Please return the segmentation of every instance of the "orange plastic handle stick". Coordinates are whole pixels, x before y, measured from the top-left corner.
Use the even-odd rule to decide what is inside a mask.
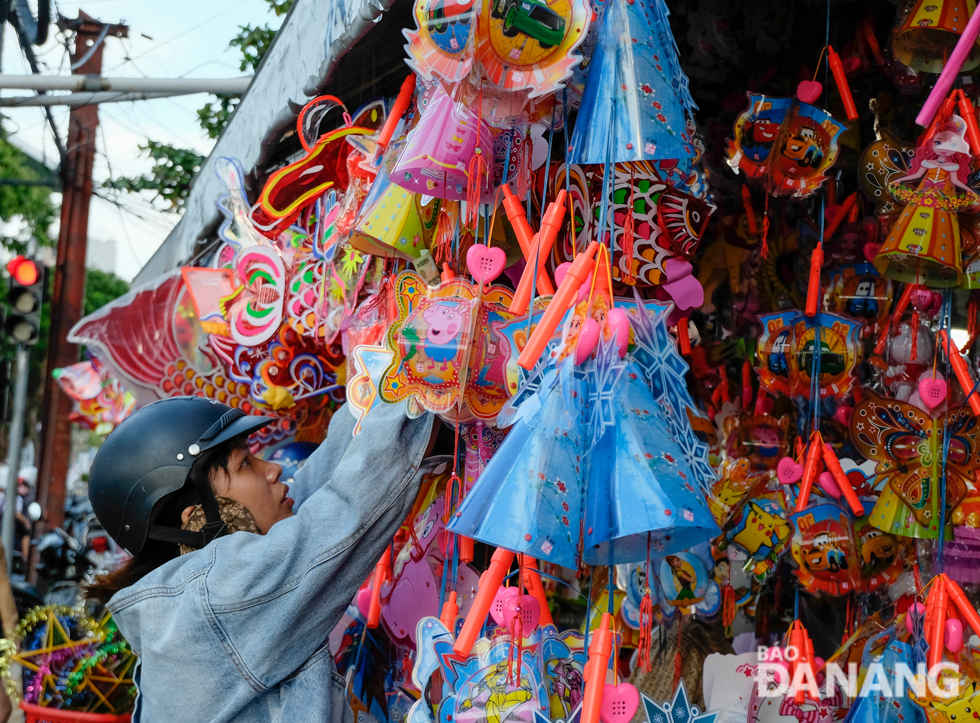
[[[378,146],[382,151],[389,145],[399,121],[407,109],[410,103],[415,90],[416,82],[416,75],[410,74],[404,81],[395,102],[392,107],[378,140]]]
[[[374,629],[379,626],[381,613],[381,589],[382,585],[390,576],[391,571],[390,564],[390,545],[377,564],[374,571],[372,583],[372,589],[367,624],[367,628]]]
[[[455,622],[458,615],[459,607],[457,603],[457,593],[453,590],[449,595],[443,606],[439,619],[449,632],[453,634],[455,627]]]
[[[689,317],[683,317],[678,320],[677,328],[678,332],[678,339],[682,355],[691,355],[691,346],[689,328]]]
[[[492,557],[489,567],[481,577],[479,588],[465,621],[453,648],[455,653],[464,657],[469,655],[486,619],[493,601],[515,558],[515,553],[498,547]]]
[[[828,470],[832,475],[850,507],[856,516],[860,517],[864,515],[864,509],[838,459],[831,446],[825,443],[823,446],[823,460]]]
[[[929,645],[927,660],[928,665],[931,670],[942,661],[944,644],[946,613],[949,597],[945,587],[944,580],[945,576],[941,575],[937,579],[927,601],[927,620],[929,624],[926,630],[927,641]]]
[[[811,440],[807,453],[803,477],[801,481],[800,490],[795,511],[800,512],[806,507],[808,502],[813,483],[816,478],[819,471],[819,465],[822,458],[822,440],[818,437]]]
[[[582,285],[589,277],[595,266],[594,257],[599,247],[598,242],[593,241],[585,251],[577,256],[571,265],[561,285],[555,294],[519,358],[518,364],[525,369],[531,370],[537,362],[554,332]]]
[[[508,218],[511,223],[525,259],[528,264],[533,264],[534,235],[525,215],[525,211],[519,198],[513,193],[508,185],[504,184],[501,188],[504,196],[503,205]],[[537,280],[537,290],[540,295],[550,295],[555,293],[554,287],[544,268],[544,262],[538,262],[539,270]]]
[[[945,581],[947,594],[964,620],[969,624],[975,634],[979,634],[980,626],[980,616],[966,597],[965,594],[956,582],[946,577]]]
[[[967,134],[972,151],[975,156],[980,156],[980,128],[978,126],[975,109],[972,103],[962,90],[958,90],[958,105],[959,114],[965,119],[967,126]]]
[[[459,555],[460,562],[472,562],[474,558],[474,539],[460,535],[458,536],[459,542]]]
[[[525,556],[524,561],[525,565],[523,569],[523,581],[530,594],[537,600],[541,608],[540,623],[541,627],[549,626],[554,624],[541,578],[536,565],[536,561],[532,558]]]
[[[611,630],[612,616],[608,613],[603,613],[599,628],[594,632],[589,648],[589,658],[584,670],[584,678],[586,683],[580,719],[581,723],[598,723],[603,692],[609,660],[612,654],[614,634]]]
[[[565,211],[565,202],[566,192],[563,188],[559,193],[557,199],[550,204],[542,220],[541,227],[538,234],[534,236],[531,253],[509,308],[510,312],[521,315],[525,313],[530,302],[532,281],[534,277],[534,270],[535,264],[539,270],[538,277],[540,286],[540,276],[559,232]]]
[[[822,247],[822,243],[818,243],[812,252],[810,265],[808,289],[805,312],[806,316],[811,317],[815,316],[820,306],[821,280],[821,272],[824,256]]]
[[[848,120],[853,121],[858,118],[858,114],[849,86],[840,56],[834,50],[832,46],[828,46],[828,62],[844,106]]]
[[[968,401],[975,416],[980,416],[980,395],[976,392],[970,393],[974,385],[967,363],[963,358],[955,344],[948,336],[947,331],[944,329],[939,331],[939,336],[943,350],[949,343],[950,357],[950,363],[965,395],[969,394]]]
[[[747,220],[749,234],[754,237],[758,235],[759,231],[757,221],[752,203],[752,199],[751,192],[747,186],[743,184],[741,191],[742,198]]]
[[[876,63],[880,66],[884,64],[884,58],[879,44],[876,37],[873,29],[870,24],[864,24],[864,35],[870,49],[875,59]]]
[[[850,212],[852,207],[857,203],[857,191],[848,196],[838,209],[831,221],[826,225],[822,239],[824,240],[830,239]]]

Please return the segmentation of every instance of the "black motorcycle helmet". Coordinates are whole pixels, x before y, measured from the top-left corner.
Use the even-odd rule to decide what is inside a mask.
[[[201,453],[238,436],[250,434],[270,424],[274,418],[247,415],[241,410],[201,397],[174,397],[155,402],[136,411],[110,433],[96,455],[90,471],[89,494],[94,512],[108,534],[132,555],[139,554],[148,538],[200,549],[221,533],[224,527],[213,492],[207,483],[199,484],[197,489],[186,489],[189,470]],[[194,493],[206,515],[207,523],[201,532],[192,532],[169,526],[156,524],[156,519],[180,493]]]

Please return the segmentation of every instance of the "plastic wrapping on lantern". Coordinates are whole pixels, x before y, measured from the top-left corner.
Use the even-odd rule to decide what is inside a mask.
[[[522,3],[505,0],[487,0],[481,4],[476,27],[476,56],[485,79],[504,91],[525,93],[532,100],[559,90],[581,60],[577,49],[588,33],[592,15],[591,3],[587,0],[572,0],[548,3],[537,0]]]
[[[677,50],[670,32],[666,9],[660,0],[613,0],[603,15],[569,152],[569,161],[573,163],[594,164],[660,159],[691,159],[697,154],[692,139],[694,102],[688,90],[688,81],[677,61]]]
[[[507,310],[513,293],[504,287],[491,286],[481,295],[478,288],[460,276],[430,288],[415,272],[404,272],[395,279],[394,295],[399,315],[390,324],[385,336],[387,349],[394,354],[392,363],[382,375],[379,384],[380,397],[389,404],[414,396],[424,409],[441,414],[456,407],[459,412],[448,415],[451,421],[468,421],[474,417],[492,422],[508,397],[506,367],[511,354],[516,356],[516,350],[496,328],[516,317]]]
[[[615,364],[609,365],[604,358],[616,352],[611,346],[601,343],[592,385],[593,428],[602,425],[601,436],[589,454],[586,496],[584,559],[587,563],[608,565],[646,560],[648,546],[658,556],[686,549],[716,536],[719,532],[695,477],[660,416],[660,410],[636,365],[628,365],[617,382]]]
[[[727,163],[736,173],[744,172],[749,179],[762,179],[768,192],[774,195],[790,195],[804,197],[816,191],[826,180],[825,173],[835,161],[839,152],[839,139],[846,126],[822,109],[791,98],[768,97],[764,95],[748,93],[749,106],[736,120],[733,139],[728,140]]]
[[[938,538],[940,521],[948,526],[950,516],[967,497],[980,467],[980,422],[965,405],[935,420],[920,408],[897,399],[884,398],[867,389],[864,398],[855,407],[850,419],[851,438],[859,453],[876,463],[876,485],[884,485],[869,518],[870,523],[885,532],[906,537]],[[945,466],[946,509],[941,513],[939,484],[943,476],[943,434],[950,434],[949,453]],[[944,539],[951,540],[952,530],[947,529]]]
[[[585,398],[585,383],[574,374],[570,358],[562,367],[548,370],[541,380],[537,393],[522,403],[519,417],[447,527],[450,531],[486,543],[574,569],[578,567],[577,549],[581,519],[584,442],[582,402]]]
[[[428,249],[434,232],[436,218],[443,201],[432,198],[425,206],[417,194],[392,183],[385,163],[383,163],[365,199],[351,234],[350,243],[359,250],[372,254],[385,256],[393,254],[405,259],[413,261],[419,257],[424,249]]]
[[[488,126],[481,118],[463,103],[455,100],[438,84],[418,124],[409,134],[400,157],[391,172],[392,183],[414,193],[452,200],[466,200],[471,184],[478,184],[478,197],[481,203],[492,203],[493,187],[491,178],[493,163],[493,139]],[[478,153],[483,160],[479,163],[470,163]],[[471,171],[479,178],[470,178]]]
[[[405,61],[418,75],[427,80],[442,80],[450,84],[463,80],[469,72],[473,63],[473,37],[476,17],[474,0],[416,0],[414,7],[416,30],[403,29],[403,34],[408,41],[405,48],[410,57]]]
[[[880,685],[876,688],[872,687],[867,694],[856,697],[847,716],[850,723],[925,723],[925,718],[922,708],[914,703],[906,695],[886,697]],[[909,670],[916,670],[910,644],[897,640],[890,640],[880,655],[880,659],[872,659],[870,650],[866,655],[869,659],[867,665],[873,661],[879,663],[884,674],[882,676],[889,690],[896,690],[900,680],[895,673],[902,666]]]
[[[854,535],[854,521],[850,512],[831,502],[812,505],[791,516],[795,531],[791,544],[791,553],[797,566],[794,572],[802,587],[812,593],[822,592],[835,596],[847,595],[859,587],[860,572]]]
[[[764,579],[774,568],[780,556],[789,547],[794,529],[788,511],[788,507],[784,492],[780,490],[749,496],[727,523],[724,537],[727,544],[735,546],[749,557],[748,567],[757,578]]]

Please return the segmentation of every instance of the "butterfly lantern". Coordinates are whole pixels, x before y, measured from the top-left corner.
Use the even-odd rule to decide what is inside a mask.
[[[938,538],[941,525],[948,525],[953,518],[966,522],[961,512],[978,504],[974,483],[980,464],[980,422],[967,406],[951,410],[935,419],[920,407],[897,399],[884,398],[868,390],[864,399],[856,405],[850,419],[851,440],[864,457],[876,462],[875,476],[884,486],[869,518],[871,525],[894,535],[919,538]],[[945,459],[945,510],[940,509],[940,487],[944,474],[944,445],[948,436],[948,455]]]
[[[825,173],[835,162],[839,152],[838,140],[846,127],[824,110],[795,98],[776,98],[758,94],[748,93],[750,107],[737,117],[734,128],[734,139],[728,139],[727,162],[736,173],[744,172],[749,179],[761,179],[769,193],[776,196],[785,195],[804,198],[817,190],[826,180]]]

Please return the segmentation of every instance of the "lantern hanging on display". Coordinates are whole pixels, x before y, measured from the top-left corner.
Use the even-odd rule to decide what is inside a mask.
[[[667,9],[661,0],[614,0],[603,15],[580,109],[568,154],[570,163],[595,164],[661,159],[689,159],[697,155],[691,136],[694,128],[693,111],[697,108],[688,89],[688,80],[680,68],[676,44],[670,32]]]
[[[916,0],[893,37],[892,50],[895,56],[900,62],[916,71],[940,74],[976,8],[975,0]],[[967,72],[980,65],[980,46],[974,44],[959,72]]]

